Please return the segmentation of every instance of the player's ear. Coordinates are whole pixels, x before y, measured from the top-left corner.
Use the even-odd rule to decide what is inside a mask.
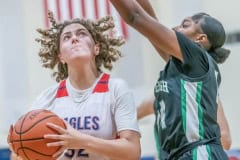
[[[198,34],[196,38],[195,42],[202,45],[203,47],[207,49],[210,48],[210,43],[208,39],[208,36],[205,34]]]
[[[95,52],[94,51],[95,56],[99,55],[100,47],[100,45],[99,44],[95,44],[94,48]]]
[[[207,40],[208,42],[208,38],[206,34],[198,34],[196,38],[196,42],[199,43],[204,42],[204,44]]]

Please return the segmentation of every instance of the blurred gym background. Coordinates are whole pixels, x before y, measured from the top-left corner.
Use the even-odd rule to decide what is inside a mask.
[[[0,160],[8,160],[9,152],[7,142],[7,135],[10,124],[14,123],[18,119],[21,114],[25,113],[31,103],[42,90],[55,83],[49,70],[42,68],[37,54],[39,45],[34,41],[38,35],[35,29],[45,27],[49,25],[46,19],[46,10],[51,9],[59,20],[67,19],[75,17],[85,17],[95,19],[110,13],[115,18],[117,34],[124,36],[126,39],[126,44],[122,47],[123,57],[115,65],[112,74],[125,79],[134,93],[136,104],[138,104],[145,98],[149,96],[153,93],[153,88],[158,77],[159,71],[163,69],[164,63],[149,42],[142,36],[124,23],[111,5],[108,0],[0,0],[0,102]],[[233,142],[231,148],[228,152],[230,159],[240,159],[240,128],[240,109],[238,99],[240,96],[240,72],[238,72],[240,56],[240,0],[183,0],[179,1],[173,0],[150,0],[160,21],[170,27],[180,24],[182,19],[197,12],[206,12],[220,20],[226,29],[227,35],[227,42],[225,47],[231,49],[231,53],[229,59],[223,64],[219,66],[222,74],[222,81],[220,93],[226,116],[229,123]],[[139,123],[142,134],[141,142],[142,146],[142,159],[153,159],[156,155],[155,145],[153,133],[153,128],[154,116],[149,116],[139,121]]]

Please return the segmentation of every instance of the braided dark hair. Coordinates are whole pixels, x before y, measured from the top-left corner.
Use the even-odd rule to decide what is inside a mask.
[[[63,30],[66,26],[74,23],[78,23],[84,26],[88,30],[91,35],[93,39],[100,47],[99,54],[97,55],[95,60],[98,71],[101,72],[101,67],[111,70],[113,66],[112,62],[114,62],[121,57],[121,53],[117,48],[122,45],[124,41],[122,37],[116,37],[113,35],[110,36],[110,32],[105,32],[114,28],[113,17],[109,16],[104,17],[96,21],[92,21],[88,19],[79,19],[77,18],[69,21],[65,21],[62,23],[57,23],[54,17],[52,12],[48,11],[48,16],[51,23],[51,28],[47,29],[36,29],[41,35],[41,37],[35,40],[40,43],[41,47],[39,53],[43,67],[53,69],[57,66],[57,71],[53,72],[53,76],[56,80],[58,82],[68,77],[68,71],[67,64],[62,64],[58,57],[59,52],[60,36]]]
[[[209,49],[207,49],[208,52],[216,62],[221,64],[222,63],[227,59],[230,53],[230,50],[222,47],[224,45],[226,38],[226,36],[224,28],[222,24],[216,19],[212,17],[208,14],[204,13],[198,13],[192,16],[192,20],[196,23],[199,23],[202,30],[207,36],[211,46]]]

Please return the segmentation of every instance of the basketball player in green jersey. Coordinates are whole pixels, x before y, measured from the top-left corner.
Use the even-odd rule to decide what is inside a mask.
[[[218,105],[217,120],[220,128],[221,134],[221,143],[224,149],[228,150],[229,149],[230,149],[232,142],[229,126],[227,119],[225,115],[221,101],[219,99]],[[154,114],[154,110],[153,106],[154,102],[154,96],[149,96],[151,97],[148,97],[141,102],[137,108],[138,110],[137,112],[139,120],[151,114]],[[149,15],[156,19],[157,19],[157,17],[149,1],[145,0],[137,0],[137,1]],[[221,57],[224,58],[220,61],[224,61],[225,58],[228,58],[226,57]],[[158,50],[157,46],[155,46],[157,50]]]
[[[155,98],[154,105],[154,109],[156,117],[155,126],[155,136],[159,155],[159,159],[164,160],[168,159],[187,160],[195,159],[200,160],[204,160],[208,159],[215,160],[228,160],[227,156],[224,151],[220,141],[220,130],[217,121],[218,99],[218,88],[221,82],[221,78],[217,63],[222,63],[230,53],[227,49],[221,48],[225,41],[225,32],[223,26],[219,21],[207,14],[203,13],[199,13],[189,17],[185,18],[181,24],[173,29],[169,29],[147,14],[136,1],[130,0],[111,0],[112,3],[126,22],[141,33],[150,40],[157,49],[158,53],[167,63],[164,69],[161,73],[154,90]]]
[[[219,100],[218,104],[217,119],[220,128],[221,134],[221,143],[223,147],[225,150],[229,150],[231,146],[232,142],[229,126],[227,119],[225,115],[221,101]],[[146,98],[137,106],[137,114],[138,120],[142,119],[147,116],[153,114],[154,114],[154,101],[155,97],[154,96],[150,96]]]

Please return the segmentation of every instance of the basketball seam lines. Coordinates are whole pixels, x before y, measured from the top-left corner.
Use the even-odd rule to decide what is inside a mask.
[[[22,132],[22,128],[20,128],[20,131],[18,132],[16,131],[16,128],[15,128],[15,131],[17,134],[20,134],[20,135],[23,134],[29,131],[31,129],[34,127],[40,122],[51,117],[58,117],[56,115],[50,115],[50,116],[48,116],[40,120],[40,121],[38,121],[35,123],[28,129],[23,132]],[[24,121],[25,119],[23,121],[23,123],[22,124],[24,124]],[[22,126],[21,127],[22,127]]]
[[[19,140],[21,139],[17,140],[14,140],[10,142],[14,142],[27,141],[34,140],[38,140],[45,139],[43,137],[39,137],[39,138],[25,139],[21,140],[23,139]]]
[[[26,118],[30,113],[28,113],[24,118],[22,121],[22,123],[20,127],[20,133],[19,137],[20,139],[21,140],[22,136],[21,132],[24,122]],[[29,157],[26,153],[24,149],[22,151],[26,158],[29,160]],[[23,146],[22,142],[20,140],[20,145],[22,149],[23,147]],[[15,127],[15,129],[16,134],[17,132]],[[18,154],[18,150],[19,150],[18,148],[17,152]]]
[[[44,118],[39,121],[38,121],[32,125],[29,129],[24,132],[21,132],[22,131],[22,127],[27,116],[25,116],[23,120],[20,128],[20,133],[17,132],[16,129],[15,127],[15,131],[17,134],[20,134],[20,145],[25,156],[28,160],[30,160],[27,154],[26,153],[22,143],[22,134],[23,134],[31,129],[40,122],[51,117],[58,117],[55,115],[51,115],[49,116],[48,116]]]

